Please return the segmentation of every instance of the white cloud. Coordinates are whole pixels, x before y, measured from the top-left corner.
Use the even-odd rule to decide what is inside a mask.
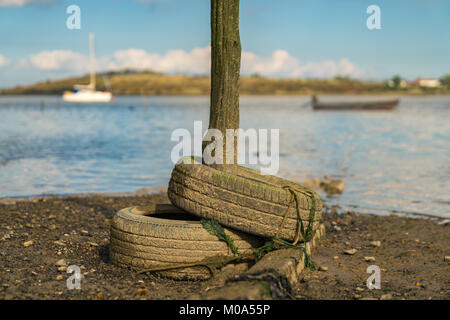
[[[287,51],[281,50],[277,50],[273,52],[271,57],[267,59],[264,59],[250,52],[243,52],[241,64],[243,73],[257,73],[263,75],[267,75],[288,76],[295,70],[299,68],[300,64],[295,58],[291,57]]]
[[[296,76],[326,78],[332,77],[338,75],[355,77],[356,78],[363,76],[365,72],[347,59],[344,58],[336,62],[331,60],[327,60],[316,62],[309,62],[301,66],[294,72],[294,76]]]
[[[364,71],[345,58],[338,61],[328,60],[307,62],[303,64],[297,59],[293,57],[285,50],[277,50],[273,52],[272,57],[264,59],[250,52],[243,52],[242,57],[242,73],[246,74],[257,73],[266,76],[289,77],[307,77],[326,78],[333,77],[337,75],[346,75],[354,77],[360,77],[364,75]]]
[[[42,70],[68,70],[80,72],[87,70],[88,64],[88,59],[83,55],[79,53],[66,50],[56,50],[52,51],[43,51],[37,54],[31,55],[30,58],[31,65],[36,68]]]
[[[0,0],[0,7],[11,7],[15,6],[18,7],[22,7],[29,4],[46,4],[54,1],[52,0]]]
[[[176,72],[199,73],[205,73],[209,72],[210,66],[210,46],[202,48],[196,48],[188,52],[181,50],[170,50],[165,55],[161,55],[153,53],[148,53],[144,50],[140,49],[132,49],[117,51],[114,55],[111,61],[107,67],[109,69],[122,69],[126,68],[135,69],[149,69],[162,72]]]
[[[0,0],[0,7],[14,6],[18,6],[20,7],[24,5],[31,0]]]
[[[4,57],[5,56],[0,55],[0,68],[1,68],[9,64],[10,62],[9,60]]]
[[[285,50],[275,50],[270,58],[262,58],[251,52],[242,52],[242,66],[241,70],[242,74],[250,74],[257,73],[265,76],[288,77],[310,77],[327,78],[339,75],[346,75],[354,77],[360,77],[364,75],[364,71],[345,58],[338,61],[329,60],[308,62],[303,64],[297,59],[293,57]],[[210,46],[202,48],[196,48],[189,52],[182,50],[173,50],[168,52],[164,55],[153,54],[141,49],[132,49],[117,51],[108,65],[106,69],[122,69],[126,68],[135,69],[149,69],[157,71],[168,72],[208,73],[210,69]]]
[[[145,69],[168,73],[182,73],[205,74],[210,72],[210,57],[211,47],[207,46],[189,51],[179,50],[171,50],[163,55],[148,52],[142,49],[134,48],[116,51],[112,56],[99,58],[96,62],[96,69],[99,71],[129,69],[141,70]],[[251,52],[243,52],[241,74],[246,75],[257,73],[264,76],[281,77],[304,77],[327,78],[339,75],[345,75],[358,78],[364,76],[366,72],[345,58],[336,61],[330,60],[303,62],[293,57],[286,50],[275,50],[269,58],[263,58]],[[65,70],[79,72],[88,72],[89,58],[77,52],[65,50],[56,50],[54,51],[44,51],[30,56],[29,61],[32,66],[41,70]]]

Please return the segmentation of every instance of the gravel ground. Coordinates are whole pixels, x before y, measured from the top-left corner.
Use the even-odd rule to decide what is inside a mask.
[[[114,266],[109,260],[109,229],[111,216],[120,209],[134,205],[147,205],[151,203],[169,203],[166,194],[123,196],[99,195],[61,197],[51,197],[22,200],[0,199],[0,299],[186,299],[192,295],[223,284],[225,278],[246,269],[243,265],[229,266],[213,280],[202,282],[184,282],[168,280],[151,275],[141,274]],[[319,271],[305,270],[302,280],[294,290],[297,299],[450,299],[449,263],[445,257],[450,255],[450,238],[449,225],[437,220],[384,216],[360,215],[356,213],[339,213],[339,208],[325,208],[324,220],[327,231],[327,238],[313,254],[312,258]],[[366,286],[366,267],[373,264],[381,267],[381,290],[368,290]],[[69,276],[66,272],[67,265],[78,265],[83,275],[80,290],[67,290],[66,281]],[[347,254],[343,251],[356,249],[355,254]]]
[[[323,269],[316,271],[306,270],[303,274],[303,278],[295,289],[297,299],[450,299],[450,263],[449,259],[450,251],[450,225],[448,220],[434,219],[413,218],[394,216],[380,216],[351,213],[339,214],[337,208],[327,208],[324,220],[327,231],[327,236],[320,246],[314,253],[312,257],[317,267]],[[367,273],[367,268],[370,264],[380,267],[381,289],[368,290],[367,280],[371,274]]]

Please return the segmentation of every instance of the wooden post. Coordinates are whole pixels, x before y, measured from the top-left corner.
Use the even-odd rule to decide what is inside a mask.
[[[239,129],[239,89],[241,54],[241,47],[239,31],[239,0],[211,0],[211,83],[210,106],[210,115],[209,128],[220,130],[224,138],[222,148],[223,146],[224,165],[226,157],[226,129]],[[234,147],[233,154],[234,164],[237,164],[237,137],[234,137]]]

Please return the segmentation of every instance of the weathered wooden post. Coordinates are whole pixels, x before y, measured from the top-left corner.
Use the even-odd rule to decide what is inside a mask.
[[[224,139],[221,146],[217,146],[217,148],[222,147],[224,163],[226,158],[226,129],[239,129],[239,89],[241,54],[241,47],[239,31],[239,0],[211,0],[211,82],[210,105],[210,115],[209,128],[221,130]],[[231,156],[235,165],[237,162],[237,137],[232,137],[234,146],[229,157]]]

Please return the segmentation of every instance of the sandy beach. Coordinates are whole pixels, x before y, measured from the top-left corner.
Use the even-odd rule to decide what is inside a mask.
[[[5,199],[0,202],[0,299],[188,299],[223,284],[226,279],[247,269],[247,265],[227,266],[212,279],[201,282],[184,282],[165,279],[149,274],[141,274],[114,266],[109,260],[109,230],[111,218],[116,211],[127,206],[170,202],[164,192],[159,194],[92,195],[61,197],[56,196],[21,200]],[[449,245],[450,241],[449,223],[439,218],[432,219],[390,216],[363,215],[355,212],[343,212],[336,207],[325,207],[323,221],[326,227],[326,237],[311,256],[317,271],[305,269],[299,282],[293,290],[295,299],[450,299],[449,263],[445,257],[450,255]],[[83,275],[80,290],[68,290],[66,286],[68,275],[65,268],[69,265],[78,265]],[[369,265],[378,265],[381,270],[381,290],[369,290],[365,284],[369,274],[365,272]]]

